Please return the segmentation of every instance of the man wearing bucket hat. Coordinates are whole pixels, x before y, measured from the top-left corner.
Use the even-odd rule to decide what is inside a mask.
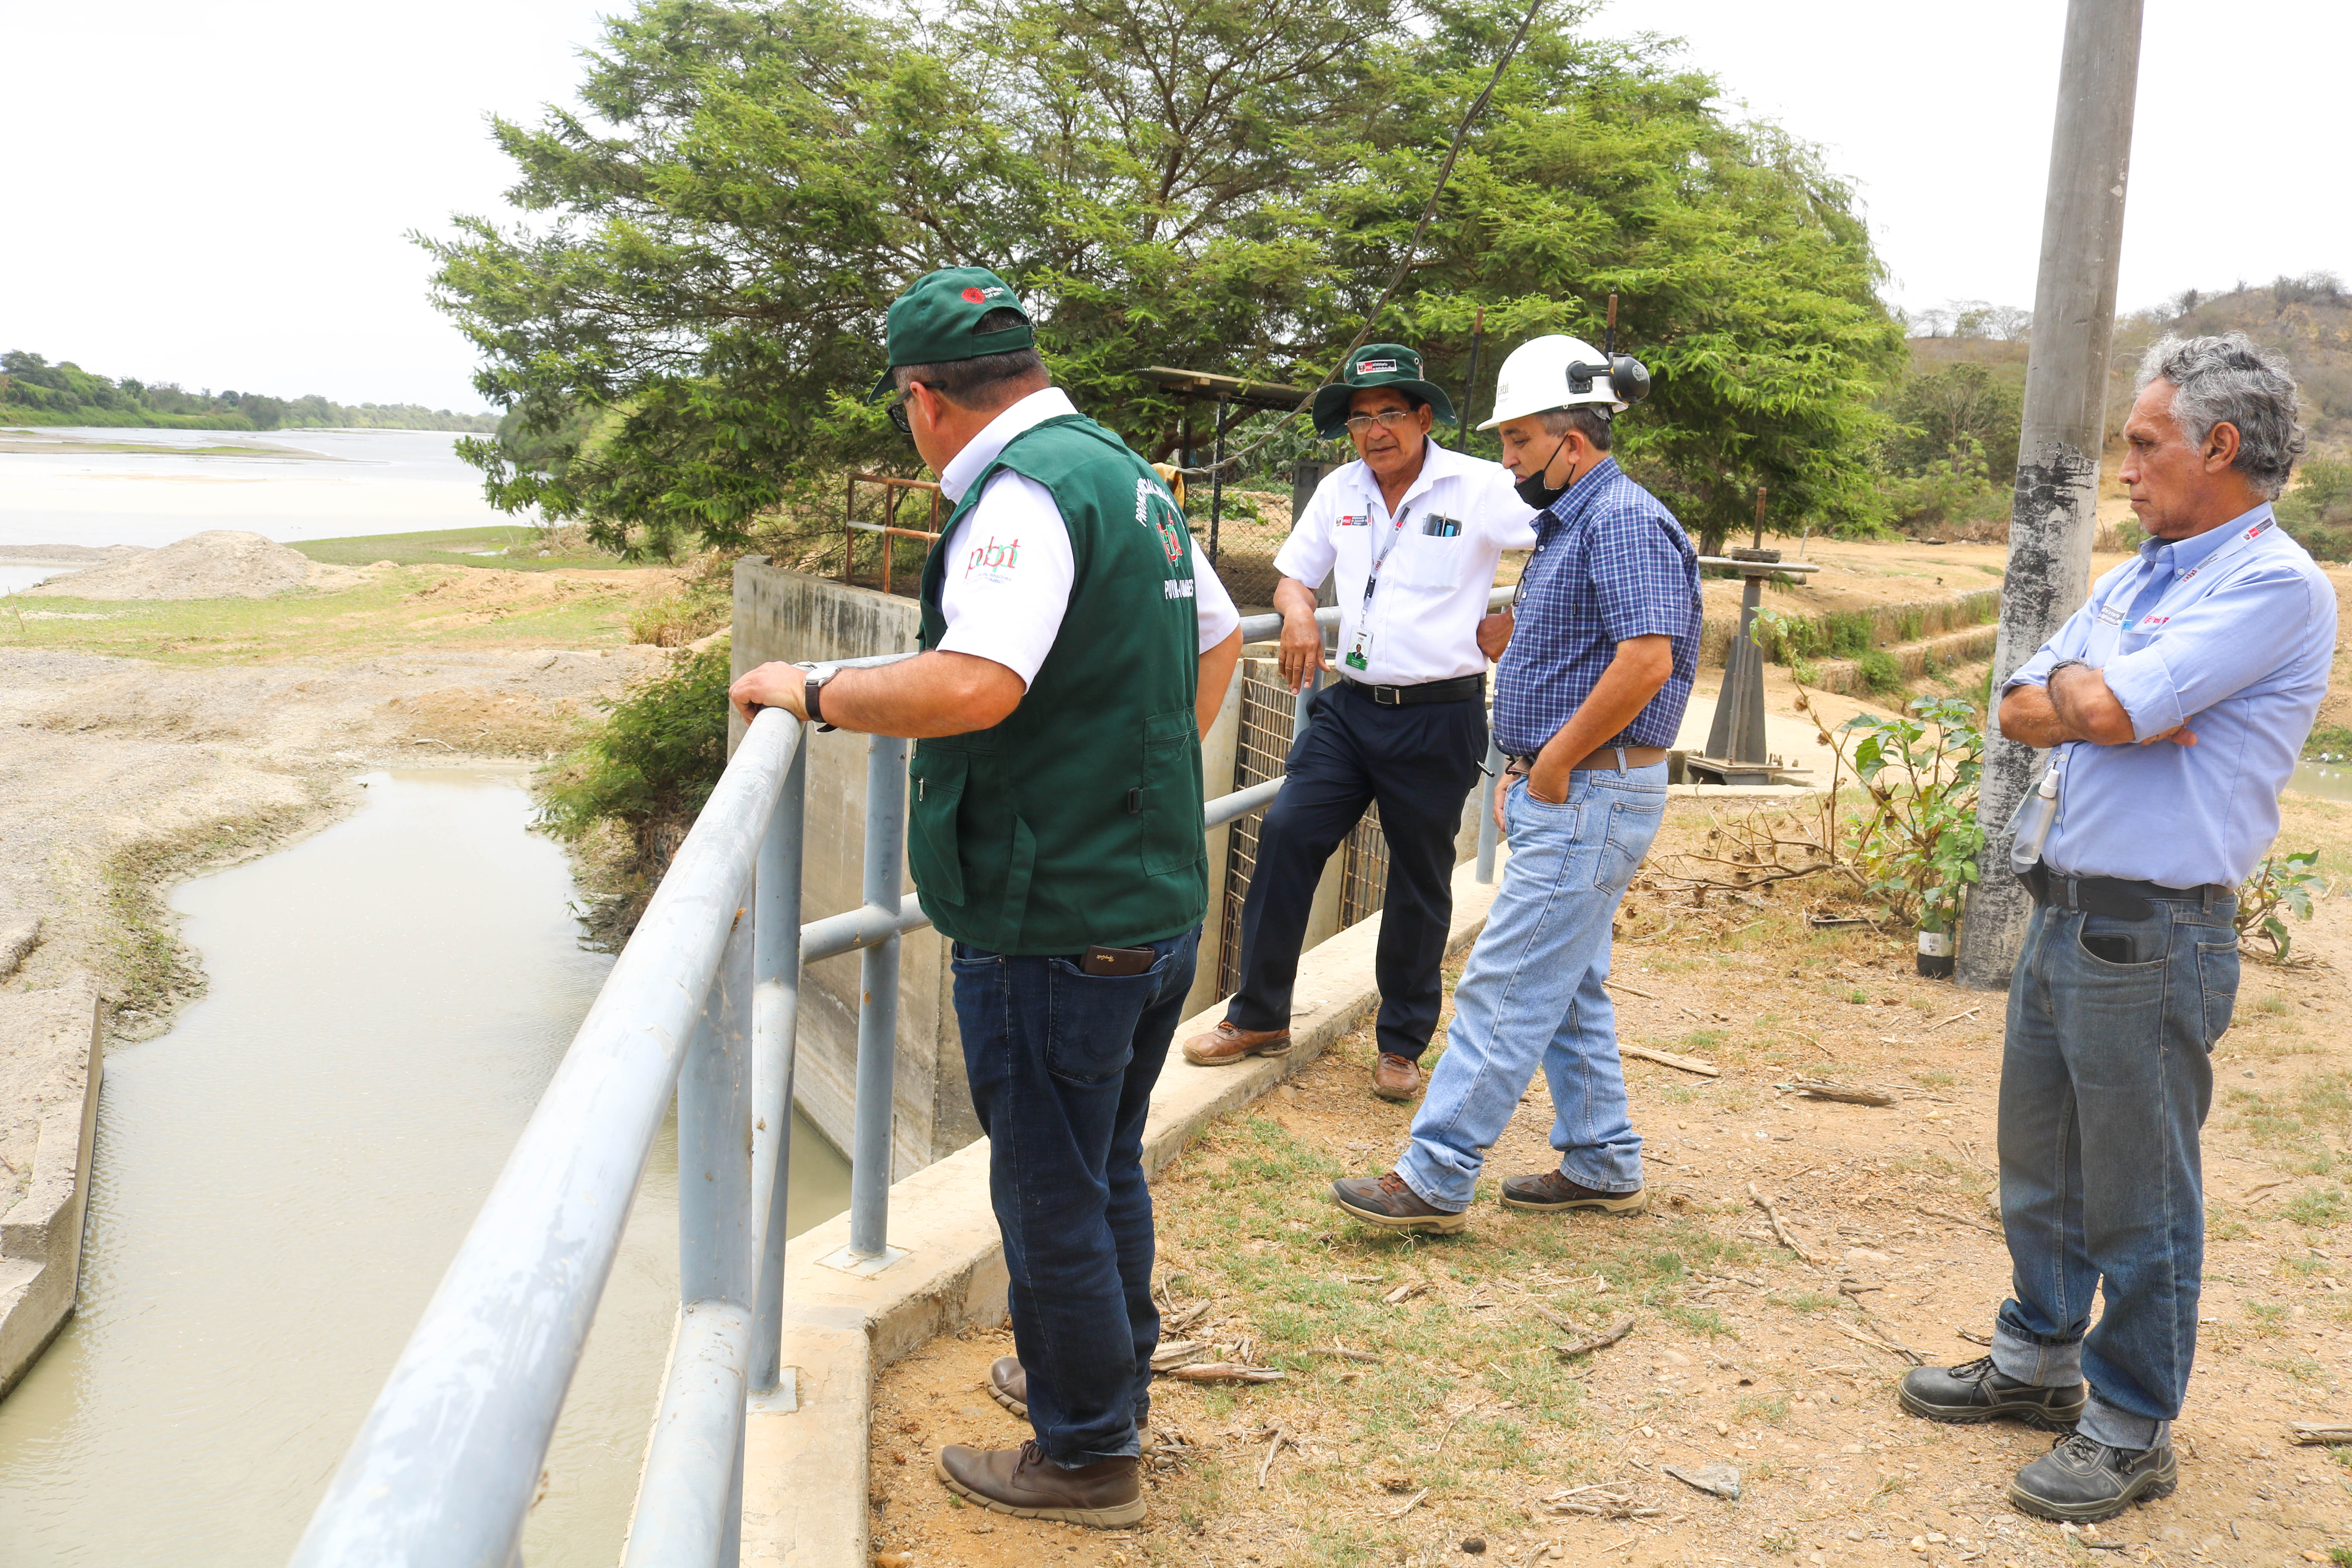
[[[1103,1527],[1130,1524],[1145,1512],[1137,1464],[1160,1322],[1150,1294],[1154,1232],[1139,1149],[1150,1096],[1189,990],[1207,893],[1200,733],[1219,709],[1239,647],[1238,618],[1166,488],[1142,459],[1049,384],[1027,317],[1003,279],[981,268],[950,268],[920,278],[888,309],[887,389],[904,395],[891,411],[955,506],[921,577],[921,654],[881,668],[845,669],[766,664],[734,683],[738,710],[777,705],[822,725],[922,738],[912,760],[908,861],[926,914],[952,942],[953,991],[970,1089],[991,1148],[991,1194],[1002,1232],[1016,1350],[990,1371],[992,1394],[1028,1419],[1035,1436],[1015,1449],[942,1448],[936,1468],[949,1488],[992,1510]]]
[[[1408,1100],[1420,1089],[1419,1059],[1433,1034],[1442,1005],[1441,965],[1451,919],[1451,884],[1463,812],[1486,749],[1486,664],[1476,636],[1503,550],[1532,546],[1534,514],[1501,465],[1446,449],[1429,436],[1435,419],[1457,419],[1445,392],[1423,377],[1421,355],[1406,346],[1382,343],[1351,353],[1339,379],[1318,390],[1312,412],[1318,435],[1350,437],[1360,458],[1324,479],[1276,558],[1276,605],[1285,616],[1279,664],[1294,692],[1318,669],[1331,669],[1315,616],[1318,585],[1337,571],[1339,681],[1319,692],[1286,762],[1286,784],[1264,819],[1242,921],[1241,984],[1217,1027],[1185,1043],[1187,1058],[1209,1066],[1287,1051],[1295,972],[1321,873],[1331,854],[1375,802],[1390,858],[1375,972],[1381,996],[1373,1089],[1387,1099]]]
[[[1511,616],[1487,630],[1497,648],[1496,725],[1498,746],[1511,760],[1492,805],[1513,850],[1487,921],[1457,985],[1448,1046],[1413,1121],[1409,1146],[1387,1174],[1336,1182],[1334,1200],[1351,1215],[1386,1229],[1461,1231],[1488,1150],[1500,1136],[1538,1063],[1550,1085],[1559,1167],[1502,1184],[1504,1206],[1546,1213],[1635,1213],[1645,1205],[1640,1140],[1631,1124],[1605,980],[1613,913],[1663,817],[1666,748],[1677,732],[1695,674],[1701,619],[1696,555],[1675,518],[1611,458],[1613,415],[1647,392],[1648,373],[1631,358],[1608,359],[1580,340],[1551,336],[1523,344],[1502,367],[1494,420],[1521,497],[1544,509]]]

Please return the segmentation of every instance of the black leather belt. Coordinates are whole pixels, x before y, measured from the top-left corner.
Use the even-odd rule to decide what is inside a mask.
[[[2152,882],[2102,877],[2070,877],[2039,862],[2021,878],[2037,904],[2054,905],[2122,920],[2145,921],[2155,915],[2151,900],[2197,900],[2210,909],[2219,900],[2235,897],[2232,889],[2216,883],[2184,889]]]
[[[1475,674],[1450,679],[1412,685],[1377,685],[1347,678],[1347,684],[1369,697],[1376,705],[1401,706],[1481,700],[1485,690],[1485,675]]]

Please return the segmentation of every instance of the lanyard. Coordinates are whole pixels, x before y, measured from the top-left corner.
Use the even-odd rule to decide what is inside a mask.
[[[1391,531],[1381,549],[1372,553],[1360,605],[1367,610],[1376,589],[1380,573],[1388,553],[1391,552],[1411,513],[1412,508],[1409,504],[1395,518]]]

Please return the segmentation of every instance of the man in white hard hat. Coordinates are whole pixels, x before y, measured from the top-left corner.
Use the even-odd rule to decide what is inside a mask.
[[[1475,787],[1487,746],[1485,655],[1476,640],[1502,552],[1535,544],[1534,514],[1501,465],[1447,449],[1431,437],[1434,419],[1456,419],[1445,392],[1423,378],[1421,355],[1404,345],[1381,342],[1351,353],[1339,378],[1319,390],[1313,412],[1319,435],[1351,438],[1360,458],[1324,479],[1276,557],[1276,605],[1285,616],[1279,667],[1294,692],[1318,669],[1331,670],[1315,616],[1318,585],[1337,569],[1339,681],[1319,692],[1286,762],[1286,784],[1262,824],[1242,925],[1241,984],[1217,1027],[1184,1044],[1190,1060],[1213,1066],[1288,1050],[1293,984],[1317,887],[1326,861],[1377,801],[1390,862],[1375,969],[1381,994],[1373,1090],[1388,1100],[1409,1100],[1422,1087],[1418,1060],[1434,1033],[1443,1001],[1441,966],[1451,920],[1451,886],[1465,800]]]
[[[1629,357],[1610,361],[1581,341],[1555,335],[1524,344],[1503,365],[1494,420],[1520,496],[1544,510],[1512,614],[1481,627],[1489,651],[1497,651],[1496,739],[1511,761],[1492,804],[1513,850],[1489,917],[1456,989],[1448,1044],[1413,1121],[1409,1146],[1389,1173],[1336,1182],[1333,1197],[1348,1214],[1386,1229],[1461,1231],[1486,1158],[1540,1062],[1553,1100],[1559,1167],[1503,1183],[1504,1206],[1547,1213],[1634,1214],[1645,1206],[1640,1138],[1631,1125],[1605,979],[1613,912],[1660,824],[1665,798],[1665,749],[1677,732],[1695,675],[1702,616],[1696,556],[1678,521],[1612,459],[1612,416],[1647,393],[1648,373]]]

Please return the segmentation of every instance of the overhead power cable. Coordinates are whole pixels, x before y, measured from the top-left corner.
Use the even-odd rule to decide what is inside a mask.
[[[1219,468],[1231,468],[1245,460],[1312,405],[1316,395],[1339,374],[1354,353],[1370,339],[1383,311],[1401,288],[1436,212],[1467,134],[1487,104],[1546,0],[1533,0],[1486,83],[1463,116],[1440,168],[1432,194],[1383,293],[1363,320],[1363,325],[1333,366],[1290,413],[1284,416],[1249,447],[1206,467],[1181,468],[1176,471],[1189,477],[1211,477]]]

